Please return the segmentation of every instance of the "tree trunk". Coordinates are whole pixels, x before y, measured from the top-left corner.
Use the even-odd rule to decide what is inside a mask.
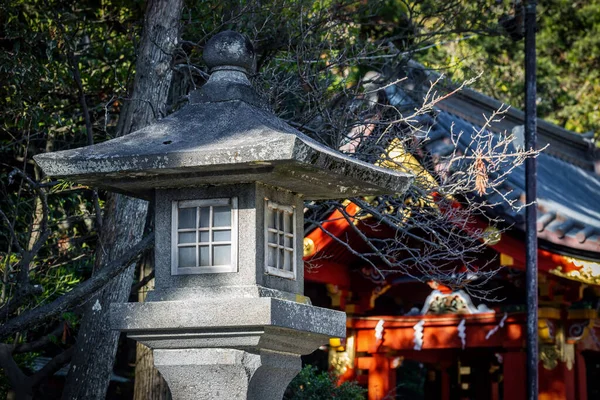
[[[163,115],[167,105],[168,94],[172,76],[171,65],[179,36],[181,13],[183,4],[183,0],[148,0],[144,23],[144,27],[137,55],[136,72],[132,96],[123,111],[119,121],[118,135],[121,136],[142,128]],[[78,336],[77,346],[71,365],[62,399],[104,399],[110,380],[120,332],[111,331],[107,317],[110,304],[116,302],[127,302],[130,293],[134,269],[134,264],[108,284],[101,293],[94,297],[87,303]],[[109,196],[105,212],[105,217],[96,256],[96,268],[100,269],[110,261],[120,256],[132,246],[139,241],[142,236],[147,210],[147,202],[115,194]]]
[[[136,346],[135,380],[134,391],[134,400],[171,400],[171,394],[167,384],[160,373],[154,366],[152,350],[137,341]],[[153,259],[148,259],[141,263],[139,277],[140,281],[146,278],[153,271]],[[148,291],[153,289],[154,285],[154,279],[151,279],[145,287],[140,288],[138,295],[138,302],[144,302]]]
[[[171,400],[171,393],[166,381],[155,367],[152,350],[146,346],[138,342],[136,346],[135,380],[133,400]],[[168,104],[176,104],[190,91],[191,81],[187,75],[175,70],[173,74]],[[139,281],[141,282],[153,272],[154,268],[154,258],[144,260],[139,269]],[[154,289],[154,278],[147,283],[145,287],[140,288],[138,295],[138,302],[144,302],[149,291]]]
[[[134,400],[167,400],[171,399],[170,391],[166,382],[162,376],[154,366],[152,350],[140,343],[136,343],[136,364],[135,375]]]

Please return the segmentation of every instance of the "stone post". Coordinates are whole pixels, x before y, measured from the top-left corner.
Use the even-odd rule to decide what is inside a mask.
[[[256,298],[241,298],[219,301],[167,301],[113,305],[113,326],[128,332],[128,336],[143,343],[154,350],[154,363],[169,385],[174,399],[231,399],[280,400],[291,379],[301,370],[300,355],[310,353],[323,344],[332,336],[345,337],[345,314],[340,312],[271,297]]]

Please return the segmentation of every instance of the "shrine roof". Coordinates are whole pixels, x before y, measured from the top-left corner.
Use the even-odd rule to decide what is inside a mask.
[[[553,156],[588,171],[593,171],[600,174],[600,148],[594,140],[594,132],[578,133],[566,129],[543,119],[538,118],[536,122],[538,138],[537,143],[539,148],[545,148],[545,153]],[[436,109],[448,112],[476,126],[483,126],[486,116],[506,105],[500,101],[467,87],[444,99],[436,105]],[[445,90],[450,90],[457,87],[454,83],[446,79],[442,79],[436,71],[429,70],[417,62],[409,61],[404,73],[413,87],[422,86],[421,91],[429,89],[430,82],[440,79],[439,86]],[[523,111],[511,105],[501,119],[490,126],[490,130],[497,133],[510,132],[524,127],[525,115]],[[418,89],[415,93],[419,93]]]
[[[600,176],[590,171],[556,157],[546,152],[541,152],[538,157],[537,187],[538,201],[538,238],[570,249],[587,252],[585,254],[593,259],[600,259]],[[525,210],[524,204],[525,194],[525,166],[521,165],[511,172],[500,190],[517,202],[511,207],[497,194],[488,194],[485,198],[491,203],[496,205],[493,212],[503,217],[506,223],[524,231],[525,227]],[[447,151],[447,141],[450,137],[452,130],[464,132],[457,144],[461,151],[467,151],[472,133],[481,128],[452,113],[440,110],[436,118],[432,123],[431,139],[425,146],[431,153],[442,155]]]
[[[538,118],[538,145],[545,147],[538,157],[537,187],[538,217],[537,223],[540,246],[571,255],[596,261],[600,260],[600,166],[600,153],[588,135],[584,135],[569,131]],[[451,137],[458,137],[457,146],[461,152],[469,152],[473,134],[480,130],[487,116],[502,106],[501,102],[470,89],[463,89],[439,102],[432,114],[418,117],[418,121],[428,133],[424,147],[432,154],[444,157],[454,150]],[[485,196],[489,203],[496,204],[493,212],[506,222],[522,232],[525,228],[525,168],[522,164],[511,172],[500,190],[517,203],[511,206],[497,194],[489,194]],[[502,119],[491,125],[488,131],[496,135],[517,130],[524,124],[524,112],[510,107]],[[405,106],[415,94],[409,94],[399,85],[384,88],[388,99],[394,106]],[[429,81],[437,79],[437,75],[427,72],[418,63],[412,63],[408,65],[414,74],[419,68],[422,75],[420,81],[427,87]]]

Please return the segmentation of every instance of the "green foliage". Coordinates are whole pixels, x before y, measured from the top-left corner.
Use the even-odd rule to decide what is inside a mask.
[[[600,0],[549,0],[538,3],[538,24],[537,43],[538,69],[538,112],[540,117],[577,132],[595,131],[600,123],[600,111],[598,104],[600,96]],[[476,89],[515,107],[523,108],[524,94],[524,41],[514,42],[496,26],[493,35],[481,34],[473,36],[460,35],[448,38],[456,41],[446,41],[424,53],[417,56],[422,62],[445,71],[457,81],[485,72],[474,85]],[[496,16],[511,11],[510,2],[506,1],[496,8]]]
[[[330,399],[349,400],[360,400],[365,399],[366,390],[362,388],[353,382],[345,382],[338,386],[336,377],[329,373],[323,372],[319,372],[317,368],[308,364],[301,371],[291,382],[284,396],[284,400],[326,400]]]
[[[17,167],[35,181],[47,186],[50,236],[29,265],[29,282],[44,288],[40,295],[27,297],[12,314],[2,314],[1,324],[11,317],[55,300],[91,275],[97,238],[96,214],[91,189],[62,181],[54,185],[44,178],[32,159],[35,154],[83,146],[89,141],[81,97],[88,108],[92,129],[91,136],[96,143],[114,137],[122,100],[126,97],[133,75],[132,67],[135,62],[135,38],[139,33],[144,9],[142,0],[108,0],[88,2],[77,2],[62,0],[9,0],[0,2],[0,136],[0,209],[7,217],[21,247],[28,251],[40,233],[41,203],[34,187],[10,172]],[[0,306],[14,299],[18,290],[17,279],[22,258],[4,220],[0,218],[0,267],[1,291]],[[32,341],[44,335],[55,326],[56,320],[19,335],[19,341]],[[63,317],[72,329],[77,326],[79,315],[67,312]],[[25,370],[35,353],[14,356]],[[4,398],[6,391],[4,374],[0,370],[0,397]],[[81,77],[81,92],[75,78],[76,69]]]
[[[78,326],[80,321],[80,317],[76,314],[72,312],[66,312],[62,314],[62,317],[65,321],[70,327],[74,327]]]
[[[0,208],[11,222],[21,247],[28,249],[39,233],[40,203],[33,188],[18,177],[11,177],[10,172],[14,167],[23,170],[35,181],[42,181],[41,173],[31,159],[37,153],[84,146],[88,140],[81,95],[89,111],[93,141],[100,142],[114,136],[120,106],[132,77],[132,66],[135,60],[134,38],[138,33],[143,10],[141,1],[123,0],[81,3],[61,0],[41,1],[24,1],[10,0],[0,5],[0,74],[3,80],[0,90],[0,197]],[[55,299],[89,276],[96,239],[95,210],[89,188],[76,186],[68,182],[60,181],[48,189],[49,225],[52,234],[34,260],[30,275],[31,282],[43,285],[44,293],[26,306],[35,306]],[[20,259],[6,225],[3,220],[0,231],[0,271],[6,284],[4,290],[9,298],[13,290],[17,270],[12,269]],[[82,87],[80,92],[75,77],[75,69],[80,73]]]
[[[398,382],[397,393],[398,397],[402,399],[408,399],[415,400],[424,398],[424,390],[426,383],[426,371],[422,364],[411,360],[404,360],[401,366],[398,368],[397,373]]]

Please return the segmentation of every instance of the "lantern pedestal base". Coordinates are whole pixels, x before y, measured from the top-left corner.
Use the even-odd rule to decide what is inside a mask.
[[[257,400],[281,400],[289,383],[301,368],[300,356],[263,350],[258,354],[232,349],[207,348],[205,349],[154,349],[154,363],[167,382],[174,400],[248,399]]]
[[[332,337],[345,337],[346,314],[342,312],[270,297],[257,298],[238,298],[216,301],[167,301],[115,304],[111,304],[111,325],[113,329],[127,332],[129,337],[138,341],[153,349],[155,364],[168,383],[174,399],[227,399],[280,400],[288,384],[301,368],[300,355],[308,354],[327,342]]]

